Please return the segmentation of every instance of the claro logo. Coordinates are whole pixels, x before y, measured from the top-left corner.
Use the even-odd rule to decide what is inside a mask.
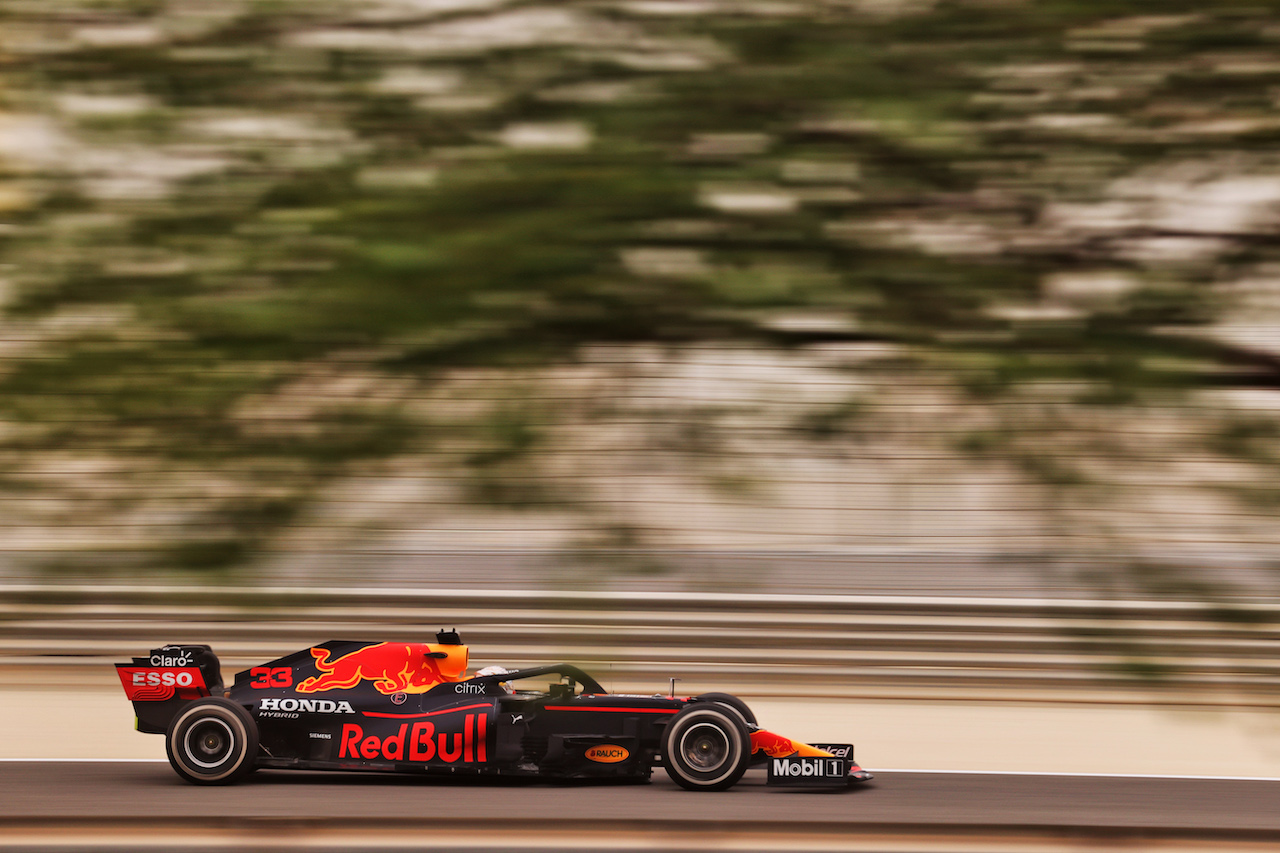
[[[621,746],[611,745],[599,745],[589,748],[584,755],[589,760],[598,763],[611,764],[625,761],[629,756],[629,751]]]
[[[187,667],[193,664],[192,658],[187,651],[180,651],[176,654],[165,654],[163,649],[152,654],[149,659],[150,665],[154,667]]]

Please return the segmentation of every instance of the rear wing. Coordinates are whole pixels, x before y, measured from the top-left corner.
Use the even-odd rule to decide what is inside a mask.
[[[208,645],[166,645],[140,657],[134,657],[131,663],[115,665],[127,698],[134,704],[138,731],[150,733],[165,733],[171,720],[182,706],[191,700],[222,693],[223,687],[219,660]]]

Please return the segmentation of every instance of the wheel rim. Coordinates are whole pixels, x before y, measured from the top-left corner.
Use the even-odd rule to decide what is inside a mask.
[[[235,738],[230,726],[224,720],[213,718],[205,718],[190,726],[184,738],[184,746],[186,754],[190,761],[197,766],[206,769],[215,769],[224,764],[233,751],[235,744]]]
[[[727,760],[732,750],[724,732],[720,727],[707,723],[701,723],[691,727],[681,735],[680,752],[686,763],[695,771],[706,773],[713,772],[721,768]]]

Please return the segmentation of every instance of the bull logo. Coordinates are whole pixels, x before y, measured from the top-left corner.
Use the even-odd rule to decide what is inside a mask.
[[[831,753],[768,731],[760,729],[752,732],[750,736],[753,754],[762,752],[770,758],[779,758],[791,756],[810,757],[822,756],[831,758]]]
[[[305,679],[296,688],[298,692],[309,693],[352,688],[364,681],[372,681],[376,690],[385,695],[401,693],[424,693],[440,683],[458,681],[465,670],[467,659],[466,646],[439,646],[428,644],[384,642],[370,645],[331,660],[329,648],[312,648],[311,652],[319,675]]]

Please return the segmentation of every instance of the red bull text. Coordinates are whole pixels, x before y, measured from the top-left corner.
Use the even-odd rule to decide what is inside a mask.
[[[343,725],[340,737],[339,758],[373,760],[445,763],[487,763],[487,716],[483,714],[465,714],[461,731],[439,730],[434,722],[426,721],[401,724],[395,733],[386,736],[368,735],[360,724],[348,723]]]

